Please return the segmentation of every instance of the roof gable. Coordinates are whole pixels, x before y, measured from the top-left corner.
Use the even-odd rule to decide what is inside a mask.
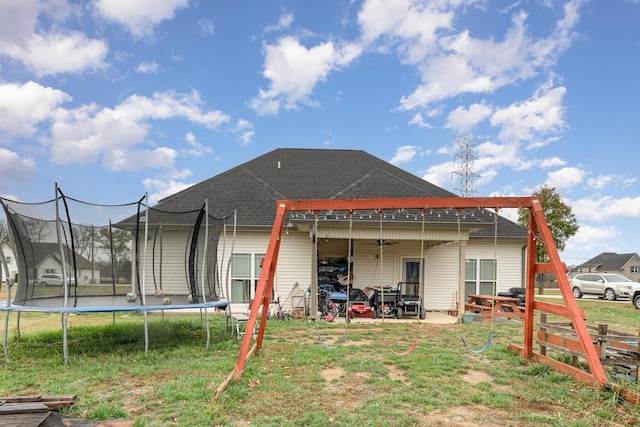
[[[45,259],[50,258],[54,259],[57,264],[62,264],[60,256],[60,246],[58,243],[44,242],[35,242],[31,244],[33,253],[34,263],[39,266]],[[82,269],[92,269],[92,263],[87,258],[77,253],[75,259],[77,268]],[[70,250],[66,245],[62,245],[65,252],[65,256],[70,256]],[[66,259],[67,263],[73,262],[72,260]]]
[[[274,150],[161,200],[157,207],[169,211],[183,211],[189,209],[199,209],[206,198],[209,203],[209,214],[219,218],[235,213],[238,226],[271,228],[275,217],[277,200],[340,199],[423,197],[456,197],[452,193],[427,181],[361,150],[309,149],[282,148]],[[526,229],[500,216],[499,225],[500,235],[521,238],[526,236]],[[477,233],[477,237],[493,236],[493,226],[491,231]],[[455,222],[455,214],[451,213],[451,222]]]
[[[453,194],[401,169],[360,150],[281,149],[277,149],[161,200],[158,205],[167,210],[182,210],[199,208],[205,198],[209,198],[210,214],[222,216],[238,211],[238,224],[251,225],[271,225],[275,214],[275,201],[279,199],[297,200],[302,199],[331,199],[393,197],[451,197]]]

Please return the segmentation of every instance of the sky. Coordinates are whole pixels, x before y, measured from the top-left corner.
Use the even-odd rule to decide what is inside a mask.
[[[468,144],[471,196],[529,196],[543,185],[553,187],[571,208],[580,228],[560,256],[569,265],[577,265],[603,252],[640,253],[640,183],[637,178],[638,160],[633,153],[640,145],[640,73],[640,0],[365,0],[303,1],[219,0],[0,0],[0,195],[27,202],[52,199],[57,185],[67,195],[87,202],[109,204],[132,202],[147,194],[151,203],[277,148],[360,149],[460,195],[463,145]]]

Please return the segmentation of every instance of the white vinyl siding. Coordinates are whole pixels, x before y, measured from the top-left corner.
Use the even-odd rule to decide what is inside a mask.
[[[310,238],[308,233],[300,232],[291,232],[283,234],[279,252],[274,284],[273,299],[280,298],[285,310],[290,310],[294,299],[293,295],[297,295],[299,291],[305,292],[312,282],[312,272],[311,259],[312,251]],[[242,253],[266,253],[269,240],[270,232],[254,232],[238,231],[233,246],[233,252],[237,254]],[[222,250],[222,241],[219,247],[219,260],[224,265],[221,273],[223,288],[226,284],[227,270],[230,266],[229,259],[231,252],[231,242],[228,234],[224,254]],[[246,310],[246,304],[238,304],[234,302],[231,306],[232,311],[241,312]],[[229,293],[225,287],[224,292],[225,298]],[[229,271],[229,277],[231,277],[231,271]]]
[[[403,260],[420,258],[420,240],[403,240],[385,237],[386,241],[398,242],[394,245],[384,246],[382,252],[374,240],[353,240],[353,286],[359,288],[386,285],[394,286],[402,280]],[[286,311],[291,309],[295,299],[299,299],[314,281],[315,268],[312,264],[313,246],[309,231],[290,230],[282,234],[274,285],[274,298],[280,298]],[[442,245],[423,249],[424,265],[424,289],[423,298],[426,310],[446,310],[455,308],[459,290],[458,275],[458,245],[450,241]],[[465,249],[465,258],[482,259],[493,259],[494,250],[498,260],[497,292],[505,291],[512,287],[523,287],[523,251],[524,241],[499,242],[495,249],[492,241],[470,240]],[[227,279],[231,277],[229,262],[232,245],[234,253],[265,254],[269,243],[270,231],[237,231],[234,243],[229,231],[225,243],[221,235],[218,254],[221,269],[220,273],[224,296],[228,299]],[[184,239],[173,243],[165,231],[164,246],[164,289],[183,295],[188,294]],[[319,239],[323,239],[323,252],[328,256],[347,256],[348,234],[343,237],[327,237],[319,233]],[[246,304],[232,304],[232,311],[246,311]],[[153,289],[153,283],[148,275],[147,289]]]
[[[495,249],[495,253],[498,268],[497,272],[496,293],[507,291],[513,287],[523,287],[524,255],[523,246],[524,242],[499,242]],[[494,247],[493,242],[477,242],[471,241],[466,250],[466,259],[494,259]]]
[[[162,257],[160,257],[160,250],[159,243],[156,244],[155,251],[155,263],[153,252],[153,240],[150,239],[147,246],[145,285],[147,295],[153,295],[156,288],[163,290],[166,295],[187,295],[190,293],[189,289],[188,266],[187,268],[188,255],[187,240],[189,236],[189,230],[175,231],[163,230],[164,234],[162,240]],[[145,265],[142,254],[140,257],[141,268]],[[139,280],[143,279],[141,271]],[[197,266],[198,270],[201,268],[201,264]],[[141,243],[140,250],[144,249]],[[163,272],[160,276],[160,269]],[[162,262],[162,270],[160,267]]]

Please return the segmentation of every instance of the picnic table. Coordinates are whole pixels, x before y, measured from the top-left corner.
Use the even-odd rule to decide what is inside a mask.
[[[479,313],[483,318],[483,322],[489,321],[492,317],[497,318],[524,318],[524,307],[518,305],[520,299],[518,298],[492,295],[470,294],[469,299],[465,304],[465,311]]]

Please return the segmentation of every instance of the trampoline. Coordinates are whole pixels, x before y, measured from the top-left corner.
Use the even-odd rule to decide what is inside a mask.
[[[68,362],[67,331],[67,315],[74,313],[113,313],[120,312],[138,312],[144,315],[145,354],[149,346],[147,316],[149,312],[171,310],[197,310],[204,316],[207,335],[206,346],[210,343],[209,309],[225,309],[230,302],[224,296],[220,270],[217,250],[220,237],[229,217],[217,218],[209,215],[206,199],[200,209],[178,212],[163,211],[146,205],[147,195],[136,202],[117,205],[103,205],[84,202],[64,195],[56,183],[54,199],[37,203],[26,203],[0,198],[7,220],[9,243],[17,264],[17,271],[10,271],[4,253],[0,250],[0,258],[7,288],[7,301],[0,309],[5,312],[3,340],[4,359],[9,361],[8,342],[9,315],[16,312],[18,337],[20,332],[20,312],[58,313],[62,318],[64,362]],[[52,286],[41,279],[42,275],[61,274],[62,284]]]

